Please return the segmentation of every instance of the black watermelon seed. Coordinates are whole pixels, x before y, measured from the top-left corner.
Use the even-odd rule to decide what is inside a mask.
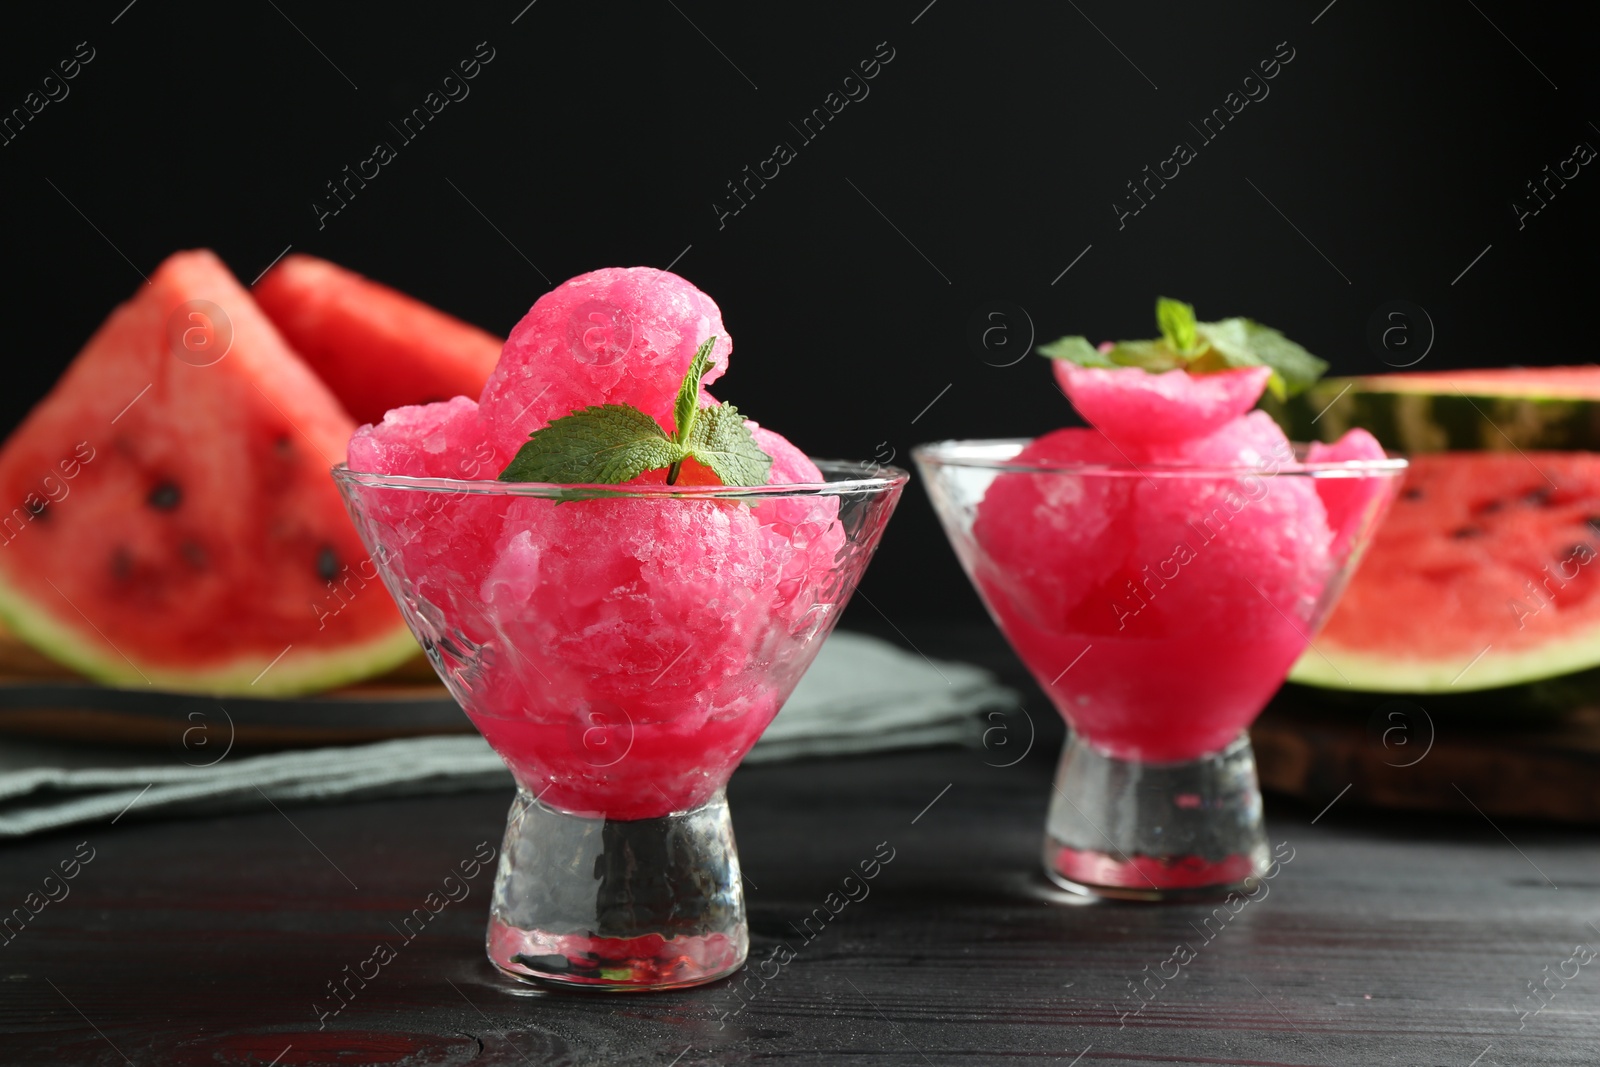
[[[293,458],[293,445],[290,436],[286,434],[282,434],[275,440],[274,445],[275,450],[281,459],[287,460]]]
[[[1421,499],[1424,495],[1422,489],[1415,487],[1410,487],[1403,490],[1401,497],[1405,500],[1416,500]]]
[[[1450,536],[1456,539],[1469,539],[1482,536],[1484,532],[1482,528],[1475,526],[1467,525],[1451,531]]]
[[[153,488],[147,497],[147,503],[153,508],[163,511],[170,511],[175,509],[181,501],[182,495],[180,488],[176,483],[169,480],[160,483]]]
[[[1542,486],[1528,491],[1523,496],[1523,502],[1531,506],[1549,506],[1554,490],[1548,486]]]
[[[1590,515],[1585,521],[1589,528],[1595,532],[1600,533],[1600,515]]]
[[[180,546],[180,553],[186,562],[193,568],[197,570],[204,570],[208,563],[208,554],[202,545],[196,542],[186,540]]]
[[[1592,557],[1593,551],[1591,546],[1581,543],[1575,543],[1566,549],[1561,556],[1561,561],[1581,562],[1587,557]]]
[[[341,569],[337,553],[331,545],[324,545],[319,551],[316,562],[318,576],[326,582],[332,582],[339,574]]]
[[[112,550],[110,564],[113,578],[119,581],[124,581],[131,576],[134,561],[130,551],[126,546],[119,545]]]
[[[1478,505],[1474,510],[1476,514],[1488,514],[1497,512],[1503,509],[1505,501],[1497,500],[1490,500]]]
[[[48,500],[41,499],[34,503],[30,503],[26,505],[28,511],[32,518],[39,519],[48,519]]]

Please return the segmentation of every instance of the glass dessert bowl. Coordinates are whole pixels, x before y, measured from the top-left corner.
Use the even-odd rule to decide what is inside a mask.
[[[865,478],[859,464],[823,462],[821,482],[755,486],[641,484],[586,487],[371,474],[335,468],[335,479],[380,575],[446,686],[513,773],[519,791],[511,808],[491,908],[487,947],[494,966],[520,980],[596,989],[634,990],[694,985],[726,975],[744,963],[748,942],[740,870],[723,786],[780,708],[831,631],[876,547],[908,476],[892,467]]]
[[[998,626],[1072,729],[1055,780],[1044,849],[1045,871],[1059,886],[1093,896],[1149,900],[1217,895],[1264,873],[1270,861],[1247,728],[1315,637],[1400,481],[1404,460],[1323,458],[1324,446],[1273,449],[1271,431],[1257,433],[1258,452],[1229,441],[1225,462],[1208,462],[1201,447],[1188,458],[1137,462],[1095,430],[1065,430],[1041,439],[952,441],[921,446],[914,457],[951,544]]]

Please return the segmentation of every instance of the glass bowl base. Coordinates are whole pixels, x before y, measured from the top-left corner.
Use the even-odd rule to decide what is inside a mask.
[[[487,941],[489,959],[506,976],[530,985],[602,992],[620,992],[677,989],[709,983],[739,970],[746,958],[741,938],[722,933],[665,938],[656,933],[624,939],[520,929],[491,917]]]
[[[699,808],[654,818],[622,820],[557,811],[521,790],[512,806],[497,874],[486,942],[488,957],[501,972],[520,981],[549,988],[632,991],[678,988],[714,981],[738,969],[747,957],[748,935],[738,858],[725,797],[721,790]]]
[[[1150,762],[1114,756],[1073,733],[1064,751],[1057,773],[1046,829],[1042,863],[1049,879],[1069,891],[1097,897],[1136,901],[1211,900],[1251,886],[1270,866],[1255,766],[1247,735],[1242,734],[1222,750],[1182,762]]]
[[[1120,856],[1089,849],[1077,849],[1047,837],[1044,852],[1044,873],[1055,885],[1079,895],[1108,899],[1145,902],[1195,902],[1221,899],[1231,892],[1250,892],[1266,868],[1258,856],[1241,854],[1213,860],[1198,856],[1168,857]]]

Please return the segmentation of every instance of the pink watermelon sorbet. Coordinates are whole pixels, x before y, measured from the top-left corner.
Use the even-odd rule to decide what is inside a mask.
[[[443,679],[525,789],[557,809],[618,819],[651,818],[700,806],[720,788],[791,692],[848,592],[829,586],[845,542],[837,497],[800,495],[746,502],[689,497],[553,499],[458,488],[448,492],[384,491],[367,510],[383,541],[401,545],[388,567]],[[481,397],[394,410],[353,437],[347,462],[351,470],[408,477],[493,480],[532,432],[581,407],[622,402],[645,410],[671,433],[673,399],[697,347],[715,333],[710,382],[726,370],[733,346],[715,302],[681,277],[647,268],[601,270],[571,280],[541,297],[514,330]],[[773,459],[768,485],[823,483],[818,467],[781,435],[751,423],[755,443]],[[689,462],[680,485],[716,484],[709,470]],[[630,484],[662,484],[665,472],[654,470]]]
[[[1037,472],[1008,471],[995,477],[975,510],[968,564],[993,616],[1073,729],[1100,749],[1120,758],[1167,763],[1195,759],[1224,749],[1258,714],[1307,645],[1363,516],[1388,487],[1385,479],[1324,480],[1300,475],[1291,443],[1268,415],[1251,409],[1267,382],[1265,367],[1194,376],[1182,370],[1153,375],[1139,368],[1087,369],[1057,363],[1060,385],[1094,428],[1060,430],[1029,442],[1008,465],[1037,467]],[[1327,450],[1330,459],[1382,458],[1382,450],[1359,430]]]
[[[680,276],[651,268],[604,268],[573,278],[540,297],[510,334],[498,363],[479,399],[488,436],[510,457],[533,431],[584,406],[605,403],[629,404],[652,416],[669,432],[675,429],[672,411],[678,387],[700,343],[713,334],[719,338],[712,352],[713,367],[700,381],[704,389],[726,372],[733,345],[713,300]]]
[[[1052,368],[1058,384],[1081,416],[1114,442],[1135,446],[1186,441],[1209,434],[1253,408],[1272,374],[1268,367],[1248,367],[1197,376],[1179,368],[1160,373],[1139,372],[1137,376],[1129,373],[1130,368],[1087,368],[1059,359]]]
[[[346,463],[353,470],[412,477],[479,480],[494,479],[509,459],[488,440],[478,415],[478,404],[470,398],[458,397],[444,402],[391,409],[379,424],[362,426],[351,436]],[[401,532],[401,540],[414,560],[446,560],[458,555],[481,556],[489,551],[497,535],[495,505],[489,498],[450,498],[432,494],[398,494],[380,503],[385,519]],[[437,585],[440,579],[421,576],[423,568],[416,566],[421,586]],[[451,515],[444,519],[440,513],[448,507]]]

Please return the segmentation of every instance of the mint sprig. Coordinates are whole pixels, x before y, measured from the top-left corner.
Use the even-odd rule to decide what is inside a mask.
[[[646,471],[663,467],[681,459],[681,454],[652,417],[629,404],[609,404],[586,407],[554,421],[532,435],[498,477],[503,481],[530,481],[576,484],[621,484]]]
[[[674,406],[675,432],[670,435],[648,414],[629,404],[592,405],[557,419],[534,433],[500,474],[498,480],[577,485],[620,485],[647,471],[667,468],[667,485],[676,484],[684,460],[692,457],[710,469],[725,486],[755,486],[765,484],[773,460],[757,446],[739,411],[730,403],[700,406],[700,381],[712,366],[713,335],[698,348],[679,389]]]
[[[1119,341],[1104,353],[1081,337],[1065,337],[1037,348],[1038,354],[1093,368],[1140,367],[1153,373],[1182,368],[1194,375],[1250,366],[1268,366],[1272,371],[1267,387],[1279,400],[1300,392],[1317,382],[1329,365],[1276,330],[1241,316],[1213,322],[1197,322],[1191,305],[1164,297],[1157,300],[1156,317],[1162,336],[1156,340]]]
[[[725,403],[697,409],[688,434],[682,444],[685,452],[712,470],[724,485],[756,486],[765,484],[773,461],[755,443],[742,415],[733,404]],[[669,469],[668,484],[675,484],[675,474]]]
[[[1198,339],[1197,323],[1192,305],[1161,296],[1157,301],[1157,323],[1168,346],[1182,356],[1196,351]]]

